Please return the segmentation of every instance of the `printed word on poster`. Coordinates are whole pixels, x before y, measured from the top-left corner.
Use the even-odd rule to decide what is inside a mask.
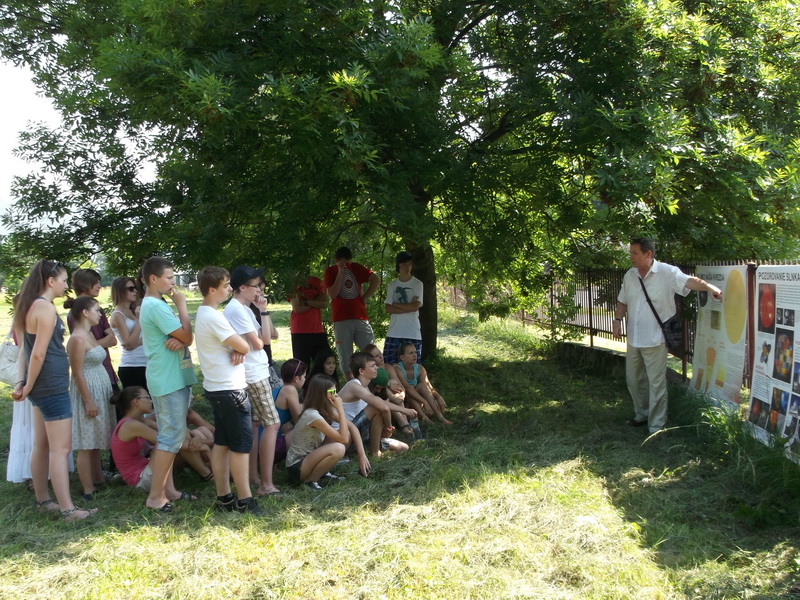
[[[798,436],[798,423],[800,419],[800,354],[797,347],[798,333],[796,327],[797,318],[800,314],[800,265],[784,265],[780,266],[760,266],[756,273],[756,292],[754,317],[756,321],[753,374],[750,408],[748,418],[753,435],[765,443],[769,442],[771,438],[780,443],[784,443],[789,456],[795,460],[800,456],[800,440]]]
[[[690,389],[738,407],[746,357],[746,335],[748,296],[746,286],[746,266],[712,266],[698,265],[696,275],[722,289],[722,303],[706,292],[698,292],[698,307],[697,326],[694,346],[693,375]]]

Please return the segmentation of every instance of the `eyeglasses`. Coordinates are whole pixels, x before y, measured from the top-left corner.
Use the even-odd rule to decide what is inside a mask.
[[[335,395],[336,394],[336,390],[335,388],[331,388],[327,390],[327,394],[331,395]]]
[[[54,261],[53,264],[48,273],[48,276],[52,276],[52,274],[56,272],[60,269],[62,269],[66,271],[66,267],[62,263],[58,261]]]
[[[132,285],[130,285],[125,288],[128,292],[132,292],[136,291],[136,287]]]

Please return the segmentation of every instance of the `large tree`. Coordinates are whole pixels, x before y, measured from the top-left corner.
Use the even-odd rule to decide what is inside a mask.
[[[42,162],[41,172],[16,183],[17,205],[8,216],[9,244],[64,258],[104,251],[112,268],[130,269],[152,252],[165,253],[185,267],[245,260],[270,264],[282,282],[319,266],[337,244],[348,243],[362,256],[380,249],[411,249],[429,300],[435,298],[436,263],[449,281],[462,285],[477,303],[511,308],[531,302],[546,283],[543,263],[562,269],[612,258],[622,238],[636,231],[659,235],[668,256],[679,260],[781,255],[798,231],[798,9],[790,2],[567,0],[278,1],[228,0],[56,1],[13,0],[0,7],[1,53],[32,68],[39,86],[63,110],[65,126],[53,132],[34,126],[22,135],[21,154]],[[435,302],[427,302],[423,319],[427,349],[435,348]],[[156,177],[144,178],[148,163],[155,165]]]

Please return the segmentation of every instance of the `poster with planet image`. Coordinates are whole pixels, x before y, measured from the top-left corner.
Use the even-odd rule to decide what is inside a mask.
[[[761,283],[758,287],[758,330],[765,333],[772,333],[775,331],[776,301],[776,285]]]
[[[793,360],[793,342],[794,332],[787,329],[777,328],[775,334],[775,345],[773,365],[773,378],[789,383],[791,379]]]
[[[744,280],[740,271],[733,270],[728,277],[726,283],[723,295],[724,300],[722,306],[726,333],[730,343],[736,345],[740,340],[744,334],[747,312],[747,306]]]

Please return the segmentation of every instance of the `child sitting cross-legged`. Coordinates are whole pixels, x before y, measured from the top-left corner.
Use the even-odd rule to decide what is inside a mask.
[[[292,432],[286,460],[287,471],[291,480],[301,482],[314,491],[318,491],[322,489],[318,482],[322,479],[339,479],[330,475],[330,471],[344,455],[346,449],[352,440],[356,447],[359,457],[359,472],[366,477],[371,468],[356,428],[347,420],[341,399],[336,392],[334,379],[318,373],[310,380],[303,404],[303,410]],[[341,426],[336,429],[330,425],[334,422]]]
[[[388,450],[398,454],[408,451],[408,444],[390,438],[395,428],[391,425],[393,412],[409,412],[405,408],[392,403],[377,396],[370,392],[368,386],[378,373],[378,368],[373,358],[365,352],[357,352],[351,356],[350,368],[355,377],[344,385],[339,393],[348,419],[359,429],[364,445],[368,444],[370,455],[381,456],[381,450]]]
[[[155,445],[158,433],[155,423],[144,419],[145,415],[153,411],[152,399],[145,388],[138,386],[131,386],[124,389],[118,401],[118,408],[123,416],[113,431],[111,439],[111,451],[120,474],[127,485],[149,493],[153,474],[150,464],[153,457],[147,451],[147,447]],[[211,470],[201,457],[201,450],[207,450],[202,437],[195,436],[190,432],[181,446],[173,466],[178,469],[187,464],[205,480],[212,480]],[[194,496],[177,490],[174,485],[172,469],[170,471],[165,489],[168,500],[195,500]]]

